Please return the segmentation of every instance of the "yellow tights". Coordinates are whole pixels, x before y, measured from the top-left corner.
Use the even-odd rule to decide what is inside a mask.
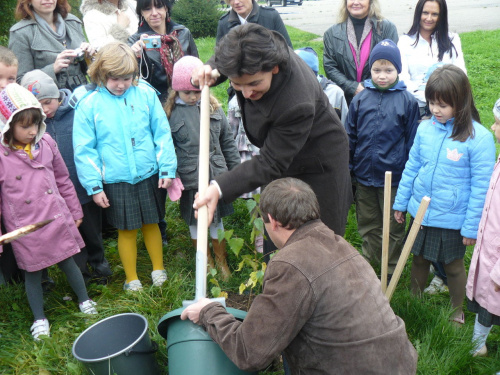
[[[132,230],[118,230],[118,249],[121,261],[123,265],[126,277],[126,282],[128,283],[133,280],[137,280],[138,278],[136,264],[137,266],[137,237],[138,229]],[[144,242],[152,263],[153,271],[158,270],[163,270],[163,252],[161,234],[157,223],[152,224],[144,224],[141,229],[143,234]]]

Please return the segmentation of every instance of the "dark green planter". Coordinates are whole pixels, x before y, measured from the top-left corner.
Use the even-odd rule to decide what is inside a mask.
[[[99,375],[159,375],[160,371],[154,354],[157,350],[157,344],[151,341],[148,332],[148,322],[142,315],[134,313],[125,313],[112,316],[95,323],[83,332],[74,342],[72,351],[75,358],[82,362],[90,374]]]
[[[206,331],[202,327],[187,320],[181,320],[180,316],[184,308],[179,308],[163,316],[158,325],[158,332],[167,340],[168,358],[168,365],[169,375],[230,375],[257,374],[240,370],[226,355],[219,346],[214,342]],[[238,319],[243,320],[247,312],[231,308],[226,308],[226,310]]]

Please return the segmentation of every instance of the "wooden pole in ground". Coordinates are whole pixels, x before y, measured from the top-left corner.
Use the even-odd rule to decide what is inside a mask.
[[[208,187],[209,181],[209,153],[210,131],[210,90],[208,85],[201,87],[200,116],[200,129],[198,178],[199,182],[198,187],[198,192],[200,197],[204,196]],[[208,238],[208,209],[206,205],[198,209],[197,228],[197,237],[195,285],[195,302],[200,299],[206,297],[207,252]],[[212,77],[216,78],[220,75],[217,70],[212,71]]]
[[[430,202],[431,198],[424,196],[421,202],[415,218],[404,246],[400,257],[397,264],[390,283],[387,289],[385,294],[389,301],[390,301],[394,292],[407,260],[418,232],[424,216]]]
[[[381,258],[381,284],[382,292],[386,293],[387,285],[388,263],[389,239],[390,218],[391,210],[391,195],[392,171],[385,171],[384,198],[383,221],[382,253]]]

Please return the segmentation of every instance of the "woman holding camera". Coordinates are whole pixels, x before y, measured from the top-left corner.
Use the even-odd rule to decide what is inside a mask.
[[[20,81],[24,74],[35,69],[40,69],[50,76],[57,84],[59,88],[66,88],[72,90],[82,84],[86,84],[86,64],[84,60],[84,55],[90,56],[95,52],[91,45],[85,41],[81,21],[69,13],[71,8],[67,0],[18,0],[15,12],[16,18],[21,20],[10,28],[9,47],[17,56],[19,63],[17,80]]]
[[[198,51],[191,33],[185,26],[176,23],[170,19],[170,13],[172,5],[169,0],[138,0],[136,10],[139,20],[139,27],[137,32],[128,39],[128,43],[136,55],[140,62],[141,77],[150,83],[154,88],[160,92],[160,100],[162,103],[166,100],[171,83],[171,79],[174,63],[184,55],[190,55],[198,57]]]

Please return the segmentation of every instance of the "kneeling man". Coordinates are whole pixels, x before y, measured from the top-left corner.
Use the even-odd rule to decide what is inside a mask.
[[[181,317],[202,325],[233,362],[242,370],[258,370],[263,368],[283,351],[293,374],[416,374],[417,353],[408,339],[403,321],[395,315],[381,290],[380,283],[372,268],[354,248],[320,221],[319,207],[315,194],[307,184],[293,177],[272,181],[261,194],[260,209],[270,238],[280,250],[270,261],[265,274],[262,293],[255,298],[244,321],[238,321],[219,303],[203,299],[185,309]]]

